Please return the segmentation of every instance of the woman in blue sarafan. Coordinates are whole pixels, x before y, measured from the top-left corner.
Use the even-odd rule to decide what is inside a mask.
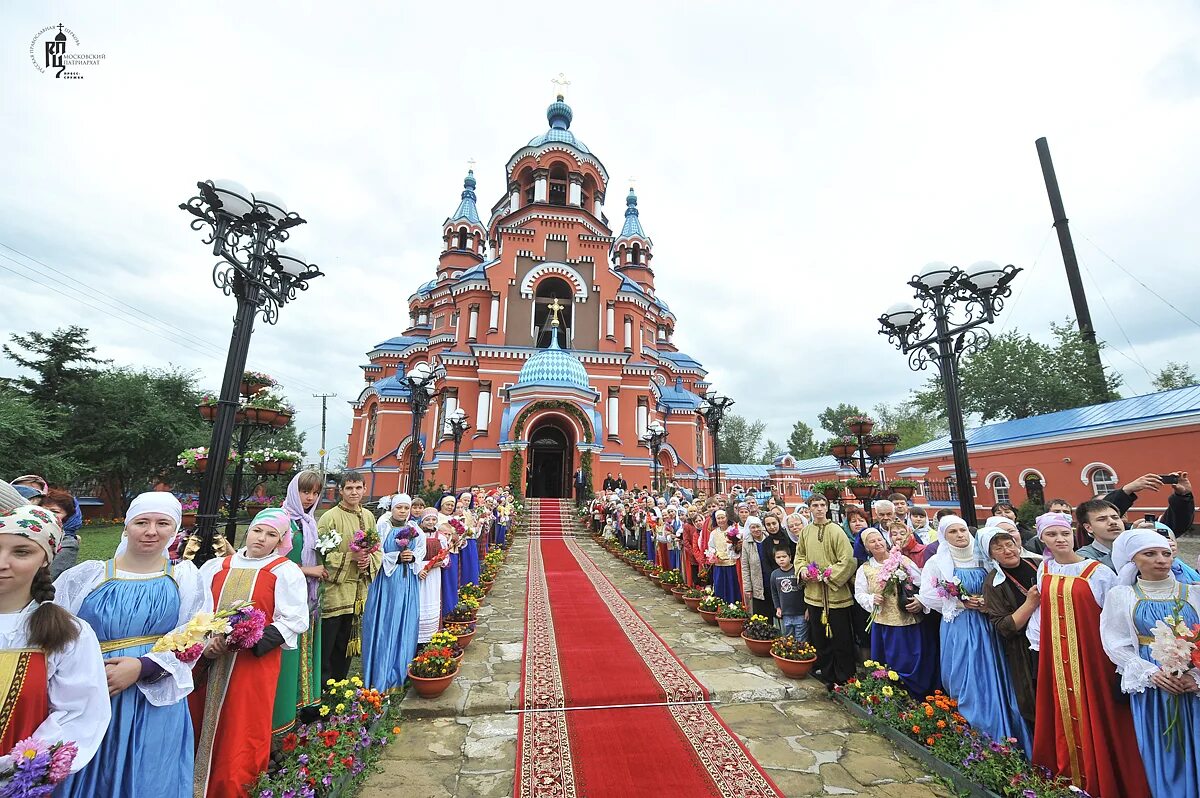
[[[480,563],[481,559],[479,547],[479,528],[473,512],[474,508],[474,496],[469,492],[463,492],[456,500],[454,514],[463,524],[467,538],[461,550],[459,581],[460,586],[470,583],[478,586],[481,568]]]
[[[425,559],[425,535],[410,516],[411,498],[401,493],[392,500],[392,510],[379,527],[383,555],[381,572],[369,587],[362,625],[362,676],[368,687],[384,692],[400,687],[407,677],[407,666],[415,655],[418,643],[421,581],[413,570],[411,563]],[[407,538],[402,546],[401,537]]]
[[[135,497],[127,513],[122,541],[111,561],[86,561],[63,572],[55,583],[56,601],[92,626],[101,644],[111,694],[111,721],[101,747],[89,764],[62,784],[54,795],[78,798],[107,795],[137,798],[144,796],[186,795],[192,792],[194,753],[193,727],[185,698],[193,689],[191,666],[178,660],[172,652],[150,653],[156,640],[184,625],[203,607],[204,592],[197,568],[187,561],[172,566],[165,553],[178,531],[182,513],[179,501],[169,492],[148,492]]]
[[[943,615],[940,629],[941,679],[947,693],[958,702],[959,711],[970,725],[1002,743],[1013,737],[1028,755],[1032,748],[1032,738],[1026,722],[1020,714],[1006,659],[995,630],[984,612],[983,587],[987,573],[965,521],[957,516],[945,516],[938,526],[939,548],[923,569],[919,600],[926,607]],[[940,586],[955,579],[964,598],[949,597]]]
[[[1200,586],[1179,582],[1172,572],[1174,556],[1169,542],[1156,531],[1139,529],[1122,533],[1113,545],[1113,564],[1118,573],[1118,583],[1107,593],[1100,621],[1101,641],[1107,655],[1117,667],[1122,692],[1129,694],[1136,738],[1151,792],[1153,797],[1200,795],[1200,671],[1187,661],[1181,674],[1166,671],[1151,653],[1154,630],[1159,621],[1182,622],[1189,630],[1200,621]]]

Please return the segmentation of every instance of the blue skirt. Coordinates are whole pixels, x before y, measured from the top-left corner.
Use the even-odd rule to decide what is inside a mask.
[[[479,549],[477,540],[469,540],[459,556],[461,556],[459,576],[459,584],[464,585],[468,583],[472,583],[478,586],[480,574],[480,566]]]
[[[875,623],[871,630],[871,658],[883,664],[898,674],[901,682],[911,695],[920,700],[934,691],[937,673],[937,650],[930,651],[923,645],[925,636],[920,623],[904,626],[891,626]]]
[[[370,584],[362,623],[362,676],[368,687],[384,692],[402,685],[407,677],[407,666],[416,653],[420,610],[420,581],[409,565],[401,563],[389,577],[382,573]]]
[[[507,525],[501,524],[497,524],[495,527],[495,542],[499,545],[503,546],[505,543],[507,531]]]
[[[441,570],[442,588],[441,599],[443,616],[449,613],[458,605],[459,572],[461,555],[457,553],[450,553],[447,565]]]
[[[739,603],[742,599],[737,566],[726,566],[714,565],[712,569],[714,594],[721,598],[728,603]]]

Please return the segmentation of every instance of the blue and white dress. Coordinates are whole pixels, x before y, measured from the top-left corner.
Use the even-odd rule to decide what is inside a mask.
[[[1129,695],[1137,742],[1152,795],[1156,798],[1200,795],[1200,696],[1194,693],[1176,698],[1149,681],[1161,668],[1150,652],[1153,630],[1158,621],[1168,617],[1181,618],[1189,629],[1200,622],[1200,587],[1180,583],[1172,577],[1158,582],[1138,579],[1134,586],[1118,585],[1109,590],[1101,616],[1101,640],[1106,653],[1116,665],[1123,691]],[[1184,676],[1200,681],[1200,671],[1192,667]],[[1164,735],[1177,709],[1177,724],[1168,735]]]
[[[164,559],[164,571],[142,574],[117,570],[113,561],[86,561],[62,573],[56,582],[56,602],[87,622],[97,635],[105,660],[117,657],[148,657],[163,670],[157,677],[137,682],[111,698],[111,722],[102,744],[89,764],[62,784],[54,794],[60,796],[150,796],[191,794],[195,743],[186,697],[193,689],[191,665],[179,661],[172,653],[149,653],[158,638],[187,623],[203,606],[204,592],[197,568],[190,561],[172,565]]]
[[[362,623],[362,677],[368,686],[382,692],[401,687],[407,677],[407,667],[415,655],[418,642],[420,611],[420,581],[411,563],[399,562],[400,549],[397,540],[397,528],[388,525],[380,535],[383,555],[381,571],[369,588]],[[412,520],[408,525],[415,536],[406,549],[412,552],[417,563],[425,560],[425,536]]]

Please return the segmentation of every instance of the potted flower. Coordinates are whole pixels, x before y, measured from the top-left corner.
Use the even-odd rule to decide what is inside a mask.
[[[839,501],[844,489],[843,483],[839,481],[817,481],[812,488],[812,493],[824,496],[828,502],[835,502]]]
[[[904,479],[891,480],[888,484],[888,489],[893,492],[898,493],[906,497],[906,499],[911,499],[918,485],[915,481]]]
[[[457,636],[444,630],[433,633],[428,641],[427,646],[431,648],[449,648],[453,652],[455,661],[460,664],[465,654],[465,649],[459,644]]]
[[[704,596],[698,604],[698,612],[707,624],[717,625],[717,614],[723,607],[725,603],[721,598],[713,594],[711,588],[706,588]]]
[[[445,616],[446,623],[466,623],[475,621],[478,609],[478,603],[464,599],[460,600],[453,610]]]
[[[181,502],[182,512],[182,517],[181,528],[185,530],[190,530],[195,528],[199,502],[198,499],[190,498]]]
[[[848,436],[842,436],[833,440],[830,445],[830,454],[836,458],[841,459],[848,459],[853,455],[857,448],[857,440]]]
[[[204,420],[211,421],[215,420],[218,405],[219,397],[215,395],[206,393],[201,399],[198,405],[198,409],[201,416]]]
[[[875,424],[874,420],[867,416],[863,415],[852,415],[843,420],[850,434],[855,436],[862,435],[864,436],[870,434]]]
[[[797,642],[794,636],[778,637],[771,646],[770,653],[780,670],[786,678],[800,679],[805,678],[811,670],[816,659],[816,651],[808,642]]]
[[[767,617],[760,615],[752,615],[745,624],[741,632],[741,636],[751,654],[758,657],[768,657],[773,642],[779,635],[777,628],[771,623]]]
[[[698,607],[701,601],[706,595],[704,590],[699,588],[689,588],[682,593],[681,599],[689,610],[698,611]]]
[[[411,661],[408,668],[408,675],[413,686],[418,695],[423,698],[435,698],[446,690],[458,671],[459,666],[452,649],[445,647],[437,648],[428,646]]]
[[[207,447],[195,447],[186,449],[179,454],[177,465],[185,469],[189,474],[198,473],[204,473],[207,467],[208,455],[208,451]]]
[[[740,637],[750,615],[740,603],[726,603],[718,612],[716,617],[717,623],[724,635],[732,637]]]
[[[290,473],[296,469],[296,465],[303,460],[303,454],[300,452],[270,447],[253,450],[245,455],[246,462],[250,464],[256,473],[263,474],[285,474]]]
[[[278,385],[277,381],[269,375],[261,372],[246,370],[243,375],[240,385],[240,393],[246,397],[250,397],[263,390]]]
[[[470,622],[464,623],[446,623],[444,631],[448,633],[453,634],[456,638],[458,646],[465,650],[470,644],[476,634],[476,628],[474,623]]]
[[[894,433],[881,433],[883,434],[873,435],[866,439],[866,446],[868,454],[872,457],[877,459],[889,456],[895,449],[899,441],[899,435]]]
[[[851,493],[857,498],[861,500],[865,500],[874,494],[879,489],[879,484],[876,480],[856,478],[850,478],[846,483]]]
[[[467,599],[474,599],[480,605],[485,594],[482,588],[473,583],[468,583],[460,586],[458,593],[460,601]]]
[[[286,426],[294,414],[294,407],[283,398],[268,390],[263,390],[250,397],[244,405],[244,410],[247,420],[256,423],[278,427]]]
[[[662,573],[661,585],[665,591],[674,594],[677,589],[682,594],[683,586],[683,578],[681,572],[674,570],[670,570]]]

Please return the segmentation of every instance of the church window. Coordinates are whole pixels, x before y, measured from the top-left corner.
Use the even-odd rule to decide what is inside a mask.
[[[466,228],[460,228],[456,237],[456,248],[461,249],[468,249],[468,237]]]
[[[640,243],[634,243],[632,249],[632,263],[637,264],[642,263],[642,253]]]
[[[549,203],[555,205],[564,205],[568,204],[568,175],[566,167],[560,163],[556,163],[551,167],[549,177]]]
[[[441,329],[445,325],[446,317],[444,314],[439,314],[434,316],[433,321],[433,329],[436,330]]]
[[[551,276],[542,279],[538,284],[535,292],[533,317],[535,341],[538,348],[548,348],[551,339],[550,304],[557,300],[560,307],[559,314],[560,327],[559,338],[559,346],[564,347],[570,346],[573,317],[573,293],[570,285],[563,279]]]
[[[697,427],[696,434],[696,458],[698,465],[704,466],[703,430],[703,427]]]
[[[377,405],[372,405],[368,412],[367,426],[364,444],[364,455],[372,455],[375,449],[377,433]]]
[[[1106,468],[1097,468],[1091,472],[1090,480],[1094,494],[1106,494],[1116,489],[1117,485],[1117,481],[1112,471]]]

